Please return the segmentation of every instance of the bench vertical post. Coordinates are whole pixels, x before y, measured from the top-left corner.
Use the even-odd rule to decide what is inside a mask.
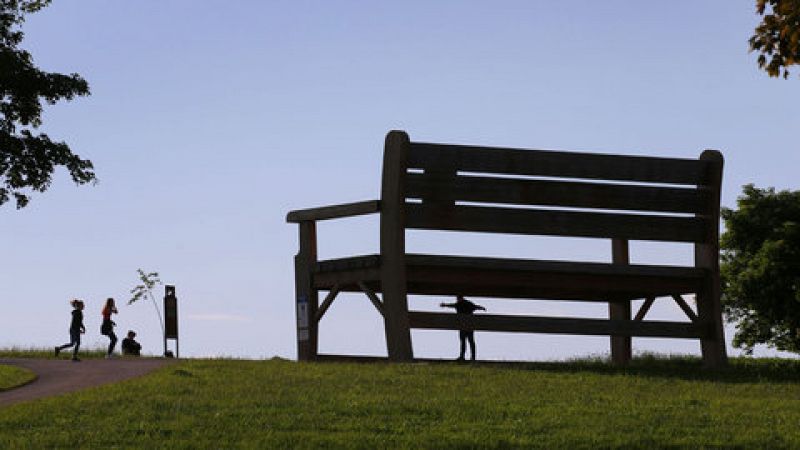
[[[298,360],[307,361],[316,359],[318,351],[318,325],[315,317],[318,306],[318,292],[313,283],[313,270],[317,260],[316,225],[314,221],[303,221],[299,224],[299,250],[295,258],[296,305]]]
[[[612,335],[610,339],[611,360],[614,365],[625,365],[632,359],[632,338],[629,336],[616,336]],[[631,321],[631,301],[628,299],[613,299],[609,301],[609,318],[612,320]],[[612,239],[612,264],[625,265],[629,264],[629,249],[628,240],[620,239]]]
[[[384,318],[388,357],[393,361],[411,361],[413,357],[408,310],[405,253],[405,185],[408,153],[410,149],[410,141],[408,135],[401,131],[391,131],[386,137],[383,168],[380,223],[381,282],[384,302]]]
[[[719,232],[720,192],[724,160],[720,152],[713,150],[706,150],[700,155],[700,160],[708,162],[708,166],[705,179],[702,187],[709,190],[710,208],[704,216],[708,222],[707,238],[705,242],[695,244],[695,266],[708,269],[708,274],[696,299],[699,318],[706,328],[706,334],[701,340],[701,348],[704,365],[711,368],[723,367],[727,362],[727,358],[722,320],[721,299],[721,286],[719,270]]]

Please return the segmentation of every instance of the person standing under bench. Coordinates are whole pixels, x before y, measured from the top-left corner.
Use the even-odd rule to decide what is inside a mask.
[[[454,308],[457,314],[472,315],[477,310],[487,311],[484,307],[476,304],[464,298],[464,295],[458,295],[456,303],[441,303],[439,307],[447,307]],[[466,349],[466,341],[469,341],[471,356],[471,360],[475,362],[476,356],[476,347],[474,339],[474,330],[459,330],[460,346],[460,354],[457,361],[464,361]]]

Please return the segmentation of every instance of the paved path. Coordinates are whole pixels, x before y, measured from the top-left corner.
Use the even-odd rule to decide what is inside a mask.
[[[0,364],[13,365],[26,368],[37,374],[38,378],[33,382],[24,386],[0,393],[0,407],[44,397],[53,396],[86,388],[120,381],[143,375],[176,360],[169,359],[141,358],[143,359],[124,358],[107,360],[103,359],[84,360],[80,362],[73,362],[67,359],[60,360],[32,359],[6,359],[0,358]]]

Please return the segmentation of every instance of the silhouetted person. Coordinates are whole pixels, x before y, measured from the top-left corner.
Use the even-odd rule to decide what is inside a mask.
[[[121,350],[123,355],[136,356],[140,356],[141,346],[135,339],[136,333],[130,329],[127,334],[127,337],[122,340],[121,346]]]
[[[58,357],[61,350],[71,347],[73,347],[73,354],[72,361],[76,362],[81,360],[77,357],[80,346],[80,335],[86,332],[83,322],[83,313],[84,303],[78,299],[73,299],[70,303],[73,307],[71,324],[69,329],[70,339],[70,343],[55,347],[55,356]]]
[[[487,310],[482,306],[475,304],[470,301],[465,299],[462,295],[458,295],[456,303],[441,303],[439,307],[450,307],[455,309],[457,314],[471,315],[477,310]],[[460,346],[460,354],[457,360],[462,361],[465,359],[466,341],[469,341],[471,356],[471,360],[476,360],[476,348],[474,338],[474,331],[470,330],[459,330]]]
[[[103,318],[101,326],[101,334],[106,335],[110,340],[108,347],[106,358],[111,358],[117,341],[117,337],[114,332],[114,327],[116,324],[111,319],[111,315],[118,312],[115,306],[114,299],[112,298],[108,298],[104,307],[101,313]]]

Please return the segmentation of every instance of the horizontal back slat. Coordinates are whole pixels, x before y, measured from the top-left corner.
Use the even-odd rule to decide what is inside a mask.
[[[690,323],[680,322],[615,320],[526,316],[478,315],[450,314],[412,311],[408,313],[410,327],[424,329],[469,330],[565,334],[633,336],[648,337],[693,338],[704,337],[708,332],[702,326]]]
[[[694,188],[662,187],[540,180],[480,177],[476,176],[457,176],[448,179],[433,175],[411,173],[407,175],[406,197],[438,201],[445,199],[456,201],[464,201],[529,205],[558,206],[605,209],[692,213],[699,213],[708,209],[709,197],[706,191]]]
[[[706,177],[707,162],[701,160],[670,158],[627,156],[588,153],[495,148],[425,143],[411,143],[407,167],[441,171],[456,170],[454,171],[538,176],[612,180],[691,185],[704,184]]]
[[[406,227],[420,229],[544,235],[609,238],[685,242],[704,242],[708,239],[703,218],[683,217],[583,212],[468,206],[454,206],[445,208],[413,203],[406,203]]]

